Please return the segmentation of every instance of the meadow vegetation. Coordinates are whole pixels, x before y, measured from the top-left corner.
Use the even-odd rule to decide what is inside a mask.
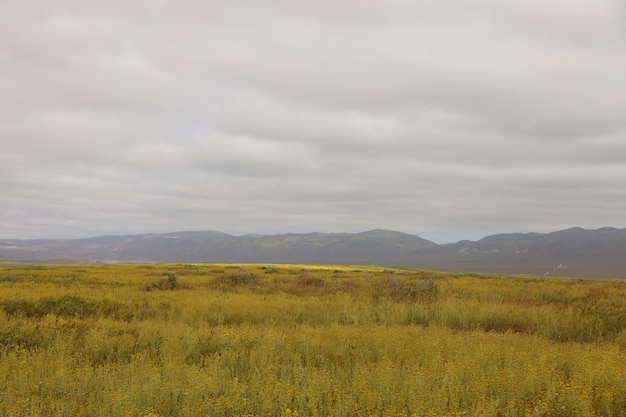
[[[459,275],[428,271],[369,267],[291,265],[151,265],[28,266],[5,264],[0,269],[0,414],[4,416],[491,416],[626,416],[626,280],[599,281],[513,276]]]

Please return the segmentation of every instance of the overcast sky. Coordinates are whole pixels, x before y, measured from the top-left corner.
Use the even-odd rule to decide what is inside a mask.
[[[218,230],[231,233],[348,232],[385,228],[419,235],[441,243],[511,231],[553,231],[570,227],[626,227],[626,8],[623,0],[241,0],[235,1],[129,0],[0,0],[0,238],[79,237],[188,230]]]

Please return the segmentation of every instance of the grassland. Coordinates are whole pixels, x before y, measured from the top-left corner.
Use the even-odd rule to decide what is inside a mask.
[[[6,264],[0,268],[0,416],[486,416],[626,416],[626,282],[446,274],[424,271],[360,267],[288,265],[161,265],[23,266]]]

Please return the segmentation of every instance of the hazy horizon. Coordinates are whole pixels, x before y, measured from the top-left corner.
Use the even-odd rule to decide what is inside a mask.
[[[352,232],[340,231],[328,231],[324,232],[314,231],[288,232],[245,233],[231,233],[227,231],[219,230],[176,230],[157,232],[127,233],[113,234],[103,234],[84,236],[73,236],[69,235],[63,236],[42,236],[34,238],[0,238],[0,240],[51,240],[58,239],[63,240],[68,239],[72,240],[77,239],[95,238],[107,236],[113,236],[117,237],[147,234],[162,234],[208,232],[219,232],[228,234],[234,236],[259,235],[268,236],[273,236],[287,234],[311,234],[316,233],[327,234],[362,233],[377,230],[384,230],[412,235],[428,240],[440,245],[447,244],[456,243],[463,240],[478,241],[486,237],[499,234],[532,233],[549,233],[579,227],[573,226],[565,229],[554,230],[546,232],[526,231],[506,231],[491,233],[484,235],[479,232],[462,236],[451,235],[447,234],[439,234],[415,233],[398,230],[383,229],[377,228]],[[611,226],[605,226],[602,228],[615,228]]]

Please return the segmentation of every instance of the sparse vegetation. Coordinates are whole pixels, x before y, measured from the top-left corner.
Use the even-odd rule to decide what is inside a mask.
[[[626,282],[464,275],[387,268],[290,265],[185,265],[128,265],[65,267],[4,267],[0,272],[0,416],[389,416],[626,416]]]
[[[178,279],[177,275],[173,273],[169,272],[163,272],[160,279],[156,281],[145,284],[142,288],[147,291],[150,291],[154,289],[164,290],[191,289],[193,286],[187,282]]]

